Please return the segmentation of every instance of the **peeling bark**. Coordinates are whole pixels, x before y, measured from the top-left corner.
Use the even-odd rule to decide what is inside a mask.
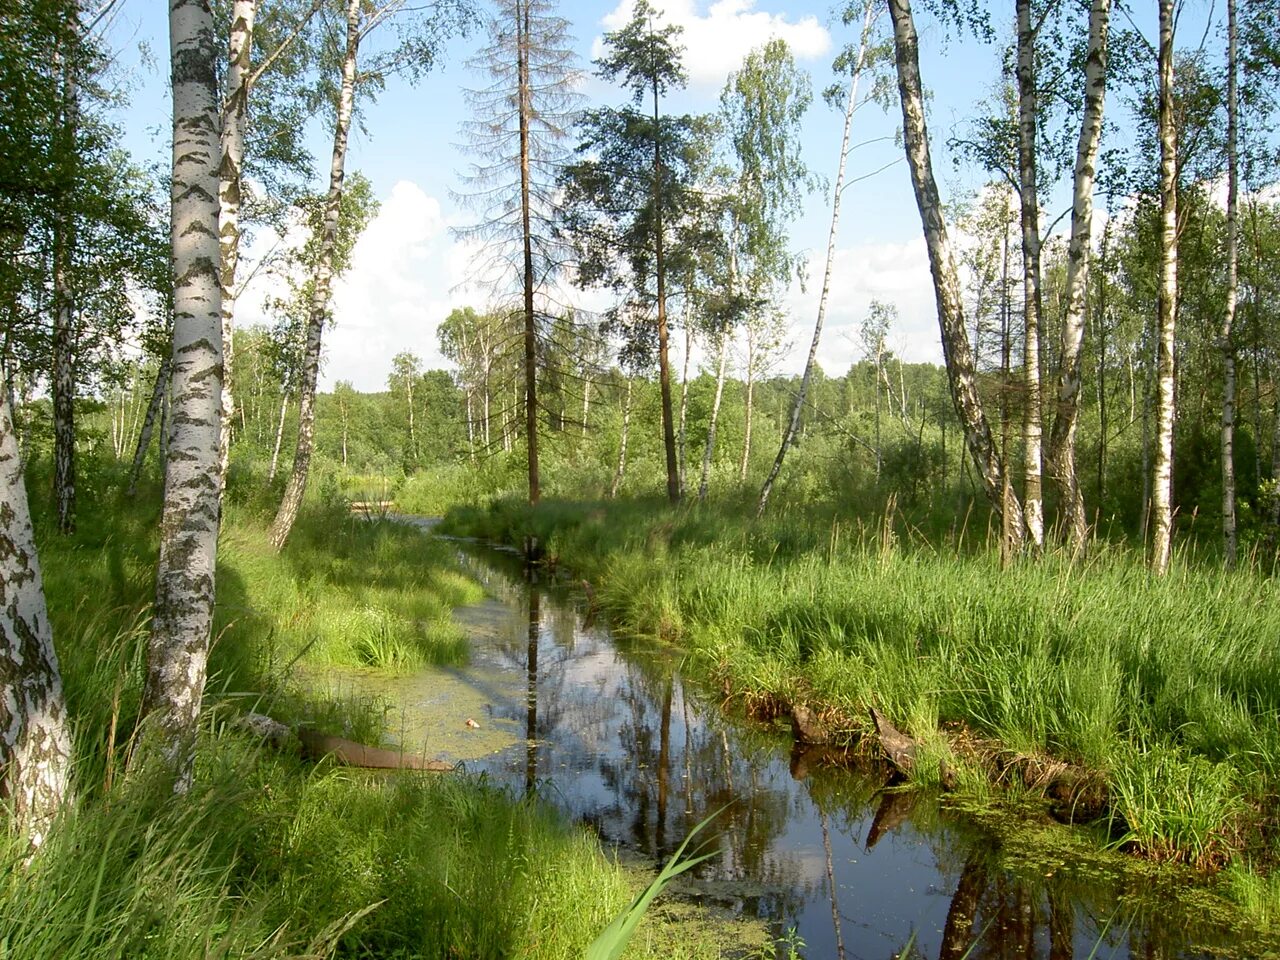
[[[227,93],[222,109],[221,154],[219,192],[220,209],[219,223],[222,345],[223,352],[222,417],[219,453],[220,462],[219,487],[225,489],[231,439],[231,426],[234,409],[232,373],[236,289],[235,285],[239,254],[240,232],[239,215],[242,196],[242,176],[245,125],[251,78],[252,37],[258,0],[235,0],[232,7],[228,67],[225,79]]]
[[[12,814],[15,826],[33,851],[42,845],[58,813],[68,798],[71,757],[70,730],[35,546],[16,433],[10,407],[8,380],[0,391],[0,772],[0,793]]]
[[[1178,303],[1177,170],[1176,152],[1177,142],[1174,109],[1174,0],[1159,0],[1159,117],[1161,218],[1157,361],[1157,379],[1155,449],[1152,489],[1152,541],[1151,564],[1154,573],[1161,575],[1167,571],[1171,553],[1172,519],[1172,471],[1174,408],[1174,363],[1175,323]]]
[[[162,765],[180,792],[189,786],[193,773],[196,726],[201,706],[213,615],[217,542],[220,515],[219,458],[222,364],[217,187],[221,153],[212,14],[203,0],[171,0],[170,23],[173,104],[172,253],[174,276],[174,323],[169,426],[155,604],[144,693],[144,726],[137,759],[147,768]]]

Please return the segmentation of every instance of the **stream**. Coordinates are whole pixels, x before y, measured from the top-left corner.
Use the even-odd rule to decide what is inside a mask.
[[[1149,883],[1122,879],[1114,866],[1082,866],[1089,844],[1059,829],[1060,845],[1004,841],[937,799],[885,788],[885,776],[792,757],[790,736],[726,714],[710,692],[682,681],[677,650],[619,636],[587,615],[581,592],[564,585],[528,583],[519,557],[496,548],[459,542],[459,564],[486,587],[490,600],[455,613],[472,640],[471,664],[463,668],[429,670],[378,689],[399,709],[400,741],[408,748],[425,744],[431,755],[454,760],[519,794],[535,792],[576,821],[590,826],[607,845],[657,863],[669,856],[693,827],[714,811],[723,810],[706,832],[717,855],[694,870],[677,893],[730,915],[762,919],[776,938],[793,931],[805,944],[801,955],[816,960],[883,960],[896,955],[914,936],[912,956],[932,960],[1245,957],[1272,953],[1269,943],[1234,944],[1153,872]],[[463,725],[462,711],[479,726]]]

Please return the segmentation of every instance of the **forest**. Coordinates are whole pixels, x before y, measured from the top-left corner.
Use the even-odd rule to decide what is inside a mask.
[[[1280,335],[1280,14],[1275,2],[858,0],[814,14],[627,0],[614,10],[542,0],[170,0],[167,20],[133,0],[22,0],[0,14],[0,957],[790,957],[1251,957],[1280,955]],[[407,195],[386,182],[414,125],[428,154],[435,115],[455,117],[463,169],[430,189],[450,196],[446,249],[385,232]],[[403,254],[427,276],[455,254],[466,262],[400,320],[392,282],[353,283],[375,260]],[[957,110],[941,65],[994,63],[981,99]],[[719,15],[752,25],[752,41],[698,34]],[[168,35],[167,58],[136,37],[146,25]],[[135,103],[164,93],[148,134]],[[400,132],[374,123],[404,96]],[[893,176],[915,209],[889,207]]]

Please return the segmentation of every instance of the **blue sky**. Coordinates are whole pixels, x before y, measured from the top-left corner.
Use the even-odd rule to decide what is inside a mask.
[[[469,161],[457,144],[466,108],[460,91],[481,81],[463,65],[480,41],[476,38],[452,43],[442,66],[415,86],[396,80],[363,112],[367,134],[354,134],[347,166],[370,176],[383,208],[358,247],[350,273],[335,288],[335,327],[327,335],[324,383],[350,379],[358,390],[381,389],[395,352],[409,348],[432,366],[442,365],[434,328],[454,305],[480,304],[480,296],[462,286],[468,275],[468,252],[450,236],[449,226],[465,224],[471,215],[450,197]],[[889,340],[896,352],[910,360],[941,360],[932,293],[918,217],[900,147],[893,141],[901,119],[896,104],[890,114],[869,103],[857,115],[852,141],[865,144],[850,157],[850,178],[889,168],[846,189],[831,300],[820,360],[827,372],[840,373],[857,357],[856,330],[872,297],[896,303],[901,317]],[[658,0],[671,20],[683,26],[690,86],[672,107],[692,111],[713,110],[726,77],[746,52],[776,35],[785,38],[819,90],[831,81],[830,62],[838,46],[853,41],[856,29],[833,24],[830,9],[812,3],[771,0]],[[931,91],[930,118],[935,167],[946,201],[978,190],[985,177],[954,165],[944,143],[999,82],[1000,47],[947,36],[933,21],[918,11],[924,81]],[[167,24],[164,5],[144,0],[125,0],[107,38],[117,55],[130,96],[122,118],[130,148],[144,157],[167,157]],[[810,257],[808,290],[794,286],[784,299],[790,323],[791,349],[779,359],[778,370],[799,370],[811,334],[830,218],[828,195],[813,194],[792,232],[794,246]],[[631,0],[575,0],[560,9],[573,27],[586,66],[603,31],[621,24],[629,13]],[[842,117],[816,97],[804,124],[803,147],[810,168],[834,180]],[[592,102],[622,102],[622,93],[592,77],[585,89]],[[261,318],[262,282],[242,300],[242,323]],[[318,123],[310,135],[319,168],[326,170],[330,145]],[[1012,22],[1012,2],[989,4],[996,29]],[[138,44],[150,46],[153,64],[138,56]]]

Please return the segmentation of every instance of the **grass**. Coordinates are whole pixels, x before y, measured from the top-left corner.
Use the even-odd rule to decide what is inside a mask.
[[[1114,844],[1207,869],[1249,857],[1258,865],[1273,863],[1274,784],[1280,771],[1280,687],[1274,638],[1280,635],[1280,612],[1270,580],[1250,571],[1229,573],[1182,559],[1164,579],[1150,578],[1140,556],[1126,547],[1099,543],[1084,565],[1055,554],[1001,568],[994,551],[937,549],[891,524],[871,529],[797,508],[757,524],[729,507],[659,509],[657,503],[547,503],[534,511],[515,501],[501,501],[489,510],[459,510],[445,520],[449,530],[515,542],[532,533],[546,544],[550,561],[567,563],[594,582],[597,601],[621,626],[679,642],[711,683],[766,715],[789,703],[818,707],[840,735],[853,740],[870,731],[867,707],[876,706],[925,745],[925,752],[961,768],[961,782],[1000,776],[1034,782],[1032,772],[1067,763],[1102,778],[1108,795],[1106,828]],[[937,763],[921,763],[914,776],[926,783],[938,779]]]
[[[563,823],[547,807],[515,798],[477,779],[404,774],[390,775],[310,764],[259,745],[233,723],[239,710],[251,708],[372,743],[384,733],[380,704],[320,697],[290,678],[292,663],[372,665],[395,670],[464,660],[467,644],[448,616],[454,606],[480,598],[481,588],[458,573],[451,549],[394,524],[350,520],[337,504],[308,503],[284,552],[272,553],[264,535],[270,511],[251,500],[232,503],[224,516],[214,645],[198,749],[196,787],[178,798],[121,772],[141,701],[158,514],[154,498],[118,502],[104,484],[100,501],[83,503],[78,535],[60,538],[38,517],[48,599],[74,727],[76,801],[30,868],[21,865],[26,850],[0,837],[0,957],[11,958],[363,957],[576,958],[651,877],[608,859],[593,835]],[[713,942],[686,939],[678,954],[696,960],[719,955]],[[668,948],[641,946],[632,957],[671,956]]]

